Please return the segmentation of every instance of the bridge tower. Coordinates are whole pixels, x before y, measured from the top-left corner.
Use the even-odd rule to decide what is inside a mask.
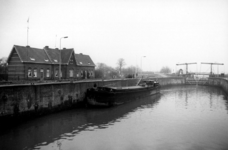
[[[194,64],[198,64],[195,62],[193,63],[186,63],[176,64],[177,66],[180,65],[186,65],[186,74],[188,74],[188,65]]]
[[[206,64],[211,65],[211,68],[210,75],[212,75],[212,65],[225,65],[222,63],[211,63],[201,62],[201,64]]]

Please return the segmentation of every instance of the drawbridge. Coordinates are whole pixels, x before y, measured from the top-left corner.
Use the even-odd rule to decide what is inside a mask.
[[[207,84],[209,76],[210,77],[221,77],[222,73],[221,75],[217,74],[215,74],[211,71],[213,70],[212,67],[214,65],[225,65],[222,63],[210,63],[202,62],[201,64],[211,65],[210,66],[210,72],[189,72],[188,69],[188,65],[196,64],[198,63],[186,63],[176,64],[177,66],[180,65],[186,65],[186,74],[182,74],[185,78],[186,80],[186,84],[197,84],[195,85],[201,84],[199,85]],[[179,76],[181,71],[183,73],[183,71],[184,70],[180,69],[179,74]]]

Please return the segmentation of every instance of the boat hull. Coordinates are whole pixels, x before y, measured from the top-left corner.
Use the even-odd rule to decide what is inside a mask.
[[[156,86],[158,87],[146,87],[132,88],[116,89],[108,88],[103,90],[91,89],[87,90],[86,97],[86,103],[90,105],[97,106],[111,106],[125,103],[138,98],[153,95],[159,93],[160,93],[160,86]]]

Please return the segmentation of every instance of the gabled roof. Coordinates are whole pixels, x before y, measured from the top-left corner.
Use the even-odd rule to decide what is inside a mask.
[[[64,47],[64,49],[60,51],[59,49],[55,48],[57,49],[52,49],[46,46],[45,45],[44,50],[47,54],[49,58],[53,64],[59,64],[60,60],[60,53],[61,51],[61,64],[68,64],[71,56],[74,51],[74,49],[65,49]]]
[[[29,46],[22,46],[14,45],[10,54],[7,60],[7,64],[11,56],[13,51],[15,50],[19,56],[21,62],[30,63],[36,63],[55,64],[59,64],[60,62],[60,52],[61,54],[61,62],[62,64],[66,64],[68,65],[72,56],[73,55],[76,61],[76,65],[79,66],[95,66],[94,62],[92,60],[89,55],[83,55],[82,53],[78,54],[74,54],[74,49],[64,49],[60,51],[60,50],[56,48],[56,49],[49,48],[48,46],[45,46],[44,49],[33,48]]]
[[[63,48],[65,49],[61,50],[61,55],[62,63],[65,64],[69,64],[70,59],[72,55],[73,53],[74,55],[74,49],[67,49]]]
[[[52,63],[53,64],[59,64],[60,60],[60,53],[59,49],[52,49],[46,46],[45,45],[44,50],[46,53],[48,57]]]
[[[76,65],[79,66],[95,66],[94,62],[92,60],[89,55],[85,55],[81,53],[79,54],[75,54]]]
[[[34,48],[27,46],[26,47],[22,46],[14,45],[14,46],[10,54],[11,55],[14,49],[16,50],[17,54],[18,54],[21,61],[21,62],[38,63],[44,63],[49,64],[51,63],[48,57],[44,51],[43,49]],[[8,63],[9,59],[9,57],[7,61]]]

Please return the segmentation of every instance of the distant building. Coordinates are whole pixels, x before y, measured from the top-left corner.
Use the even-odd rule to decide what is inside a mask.
[[[95,65],[89,55],[75,54],[74,49],[65,49],[65,48],[60,51],[59,49],[52,49],[47,46],[46,45],[43,49],[33,48],[29,46],[23,47],[25,46],[20,46],[14,45],[11,51],[7,60],[8,66],[8,80],[55,80],[59,79],[59,71],[61,67],[61,79],[81,79],[94,78],[94,73]]]
[[[6,62],[7,58],[5,57],[4,57],[0,59],[0,81],[4,81],[2,80],[6,81],[8,77],[7,72],[7,63]]]

